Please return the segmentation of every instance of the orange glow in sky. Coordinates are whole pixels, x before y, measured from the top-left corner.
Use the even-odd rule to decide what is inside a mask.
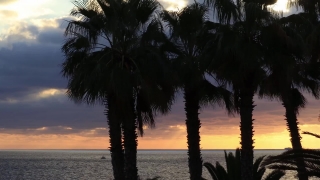
[[[106,137],[86,137],[78,135],[24,135],[4,134],[0,134],[0,149],[107,149],[109,146],[109,139]],[[172,138],[168,139],[153,137],[152,138],[147,136],[139,139],[139,149],[187,149],[185,136],[187,135],[178,132],[177,134],[172,136]],[[240,142],[239,132],[233,132],[228,135],[202,135],[201,145],[202,149],[233,149],[240,147],[239,140]],[[284,131],[280,132],[264,134],[258,134],[254,137],[255,141],[255,149],[282,149],[286,147],[290,147],[289,134],[283,126]],[[320,148],[320,140],[308,135],[302,135],[303,138],[302,143],[305,148]],[[315,132],[320,129],[320,125],[303,125],[300,129]]]

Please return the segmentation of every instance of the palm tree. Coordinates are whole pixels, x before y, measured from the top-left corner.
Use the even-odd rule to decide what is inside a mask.
[[[306,50],[304,41],[303,40],[305,35],[308,30],[305,28],[313,26],[304,19],[303,15],[298,14],[279,19],[279,23],[275,23],[265,29],[262,34],[262,41],[265,46],[266,56],[265,54],[266,67],[268,70],[268,76],[264,81],[259,93],[260,97],[266,96],[272,99],[279,99],[286,110],[285,116],[288,130],[290,133],[291,141],[293,149],[302,149],[301,138],[299,131],[297,116],[300,109],[305,107],[306,100],[302,93],[302,91],[311,93],[315,98],[319,98],[319,92],[320,88],[319,79],[319,74],[316,69],[315,63],[311,62]],[[303,170],[303,160],[299,160],[299,168]],[[299,179],[308,179],[301,173],[299,173]]]
[[[238,180],[241,175],[241,168],[240,164],[241,158],[241,154],[240,149],[236,149],[235,155],[234,155],[230,152],[228,155],[225,150],[225,153],[226,169],[218,162],[216,162],[216,166],[212,165],[211,163],[205,162],[204,165],[206,167],[210,174],[213,180]],[[285,175],[284,171],[280,170],[276,170],[272,171],[265,176],[266,167],[262,166],[262,163],[266,156],[262,156],[258,158],[254,161],[253,168],[253,174],[254,180],[278,180],[283,176]]]
[[[299,15],[293,15],[286,17],[280,19],[279,23],[275,23],[268,27],[266,29],[263,34],[263,41],[266,51],[265,61],[266,60],[269,73],[268,78],[265,79],[264,86],[260,90],[260,96],[267,96],[271,98],[279,98],[283,103],[283,105],[286,109],[286,119],[291,138],[292,146],[295,149],[301,149],[302,147],[300,140],[301,139],[298,126],[297,115],[299,113],[299,109],[305,107],[306,100],[301,92],[304,91],[311,93],[315,98],[319,98],[319,92],[320,88],[319,83],[319,74],[315,65],[315,63],[311,63],[309,57],[306,53],[305,44],[303,40],[306,33],[306,28],[313,26],[305,20],[303,20],[303,15],[297,14]],[[303,29],[299,28],[301,27],[306,27]]]
[[[240,114],[241,149],[241,178],[244,180],[253,180],[253,151],[254,147],[253,132],[253,120],[252,115],[254,107],[253,98],[258,89],[259,85],[266,75],[263,59],[264,54],[260,40],[261,30],[272,22],[272,17],[270,13],[262,9],[268,2],[227,1],[223,0],[219,1],[207,0],[208,5],[212,6],[218,18],[219,22],[214,28],[215,37],[208,51],[211,52],[211,71],[216,74],[216,78],[226,82],[233,88],[235,99],[235,103]]]
[[[156,112],[165,113],[169,110],[174,94],[174,90],[170,83],[170,72],[167,66],[168,62],[159,51],[157,39],[161,39],[162,31],[161,23],[156,19],[155,14],[160,7],[159,3],[154,0],[131,0],[127,1],[109,0],[84,0],[80,1],[74,1],[75,7],[70,14],[77,19],[69,21],[65,34],[68,38],[62,48],[66,58],[62,70],[63,75],[68,78],[68,96],[77,102],[85,102],[91,104],[104,101],[109,128],[110,146],[114,178],[118,180],[128,179],[134,180],[138,178],[136,161],[137,151],[137,126],[143,136],[143,123],[154,127],[154,118]]]
[[[205,43],[204,37],[206,34],[205,26],[207,19],[207,7],[196,2],[176,12],[163,11],[162,15],[162,19],[170,31],[168,41],[164,44],[162,49],[168,54],[176,71],[179,78],[179,83],[183,90],[184,96],[186,119],[188,154],[188,160],[190,176],[190,180],[197,180],[201,179],[202,173],[202,160],[200,146],[200,134],[199,130],[201,126],[199,115],[199,111],[202,105],[217,104],[221,105],[224,103],[229,111],[231,111],[231,93],[221,86],[215,86],[206,79],[204,66],[200,56],[203,56]]]

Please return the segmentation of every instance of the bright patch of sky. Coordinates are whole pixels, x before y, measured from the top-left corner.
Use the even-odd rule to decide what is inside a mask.
[[[19,20],[23,19],[36,17],[39,16],[46,14],[49,14],[53,12],[52,10],[48,8],[43,6],[49,0],[44,0],[36,2],[31,0],[19,0],[21,1],[17,1],[4,6],[4,7],[1,8],[4,9],[8,11],[12,11],[16,13],[16,14],[15,18]]]
[[[170,11],[176,11],[181,9],[186,6],[187,6],[188,2],[189,1],[183,0],[160,0],[160,2],[164,7],[165,8]]]
[[[288,4],[288,0],[278,0],[276,3],[270,6],[272,9],[276,11],[289,12]]]
[[[49,0],[41,0],[37,1],[31,0],[17,0],[15,1],[11,1],[7,3],[0,4],[0,16],[3,20],[0,26],[0,34],[3,34],[7,28],[18,22],[29,22],[38,19],[56,18],[66,16],[68,15],[73,6],[73,4],[68,0],[61,1]]]
[[[6,33],[8,28],[19,22],[33,22],[40,19],[46,19],[63,17],[68,16],[71,10],[74,6],[71,0],[63,0],[59,1],[53,0],[41,0],[37,1],[31,0],[8,0],[5,2],[0,2],[0,17],[3,20],[0,26],[0,34]],[[176,10],[180,9],[184,7],[188,4],[188,0],[160,0],[161,4],[168,10]]]
[[[0,9],[3,10],[12,11],[17,13],[17,15],[16,19],[18,20],[36,18],[43,16],[48,15],[52,17],[62,15],[67,15],[70,11],[73,6],[74,5],[70,2],[72,1],[65,1],[57,3],[57,1],[51,0],[43,0],[39,1],[29,0],[17,0],[17,1],[7,4],[3,5]]]

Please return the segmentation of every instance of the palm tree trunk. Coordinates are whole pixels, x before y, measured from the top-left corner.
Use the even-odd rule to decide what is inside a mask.
[[[241,143],[241,179],[244,180],[253,180],[253,148],[254,150],[253,142],[254,144],[253,137],[253,123],[254,119],[252,119],[253,114],[252,113],[255,106],[253,103],[254,91],[252,90],[241,90],[240,93],[240,121]]]
[[[129,110],[126,112],[125,121],[123,124],[124,145],[124,149],[125,151],[124,156],[125,166],[124,164],[125,178],[127,180],[137,180],[138,178],[137,157],[137,136],[138,138],[136,131],[136,117],[134,109],[134,98],[132,98]]]
[[[201,126],[201,124],[198,116],[199,114],[199,99],[197,93],[197,91],[191,88],[185,88],[184,91],[185,106],[186,118],[187,137],[188,149],[188,158],[190,177],[191,180],[198,180],[202,179],[202,160],[200,146],[200,134],[199,130]]]
[[[285,94],[287,95],[283,95],[284,99],[283,100],[283,107],[284,105],[286,111],[285,114],[287,126],[288,130],[290,133],[292,148],[295,149],[302,149],[301,141],[301,137],[299,133],[299,130],[297,116],[296,112],[292,104],[291,97],[292,97],[290,91],[289,91]],[[297,158],[297,166],[300,171],[298,171],[298,176],[299,180],[308,180],[308,176],[306,174],[305,176],[306,170],[304,160],[303,158]]]
[[[285,115],[286,119],[285,119],[287,124],[287,128],[290,133],[290,139],[292,146],[293,149],[302,149],[301,138],[299,131],[298,123],[296,115],[293,108],[292,109],[292,105],[283,103],[283,107],[284,106],[286,110]]]
[[[106,109],[105,112],[106,117],[107,115],[109,129],[110,145],[110,149],[111,159],[113,170],[114,179],[117,180],[123,180],[124,178],[124,154],[122,146],[121,124],[121,123],[116,117],[115,98],[111,96],[108,96],[106,101],[105,104]]]

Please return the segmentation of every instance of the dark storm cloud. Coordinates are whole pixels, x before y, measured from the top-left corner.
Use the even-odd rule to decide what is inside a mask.
[[[100,105],[93,106],[81,105],[77,105],[69,100],[66,95],[62,93],[50,96],[50,91],[48,95],[41,96],[41,92],[51,89],[61,91],[66,88],[67,80],[62,77],[60,72],[63,59],[63,55],[60,49],[64,41],[63,32],[67,24],[66,19],[49,20],[45,20],[39,23],[41,25],[22,23],[10,28],[3,41],[0,42],[1,47],[0,52],[0,108],[1,112],[0,127],[2,133],[26,134],[72,134],[79,133],[88,136],[106,136],[107,131],[99,128],[107,126],[106,118],[104,114],[104,108]],[[94,129],[94,133],[85,133]],[[51,24],[58,24],[57,29]],[[64,128],[69,126],[71,129]],[[50,25],[47,27],[42,25]],[[43,130],[37,130],[43,128]]]
[[[63,61],[63,56],[60,50],[60,46],[63,42],[63,30],[61,29],[50,27],[41,29],[35,25],[29,25],[23,24],[23,25],[12,28],[6,38],[1,44],[8,45],[10,47],[3,47],[0,51],[0,95],[0,99],[11,98],[13,97],[18,98],[38,89],[51,88],[56,88],[60,89],[66,87],[66,80],[61,77],[61,65]],[[27,36],[35,37],[30,39],[31,38]]]
[[[66,88],[67,82],[61,75],[61,64],[63,61],[63,55],[60,50],[63,39],[63,29],[51,27],[39,27],[35,25],[23,25],[22,27],[12,28],[7,35],[7,39],[1,42],[2,46],[10,43],[10,47],[4,47],[0,49],[0,107],[1,111],[0,128],[4,128],[3,132],[11,132],[48,133],[56,132],[57,133],[74,133],[86,130],[102,127],[107,127],[105,116],[103,114],[103,107],[99,106],[91,107],[84,105],[76,105],[67,98],[65,94],[60,94],[42,97],[38,94],[49,89],[62,89]],[[33,130],[47,126],[47,129],[42,131]],[[58,127],[71,127],[73,130],[61,128]],[[36,37],[30,39],[28,36]]]
[[[45,127],[69,127],[73,128],[73,131],[65,131],[70,132],[78,131],[86,129],[92,129],[102,127],[107,127],[107,122],[105,117],[103,113],[103,107],[99,106],[76,105],[72,102],[64,95],[59,95],[33,101],[33,99],[20,102],[12,103],[0,103],[1,115],[0,128],[11,129],[35,129]]]
[[[66,81],[61,78],[60,71],[60,65],[62,62],[62,55],[58,49],[54,47],[50,46],[45,46],[40,44],[30,45],[14,43],[12,49],[6,49],[4,48],[0,50],[0,59],[1,63],[0,72],[0,90],[3,94],[0,94],[0,99],[4,99],[6,97],[14,97],[28,94],[31,91],[35,89],[48,88],[64,88],[66,85]]]
[[[37,40],[41,43],[45,43],[60,44],[62,45],[63,41],[64,43],[63,39],[64,39],[62,35],[61,37],[62,31],[59,29],[51,28],[41,33],[37,36]]]

